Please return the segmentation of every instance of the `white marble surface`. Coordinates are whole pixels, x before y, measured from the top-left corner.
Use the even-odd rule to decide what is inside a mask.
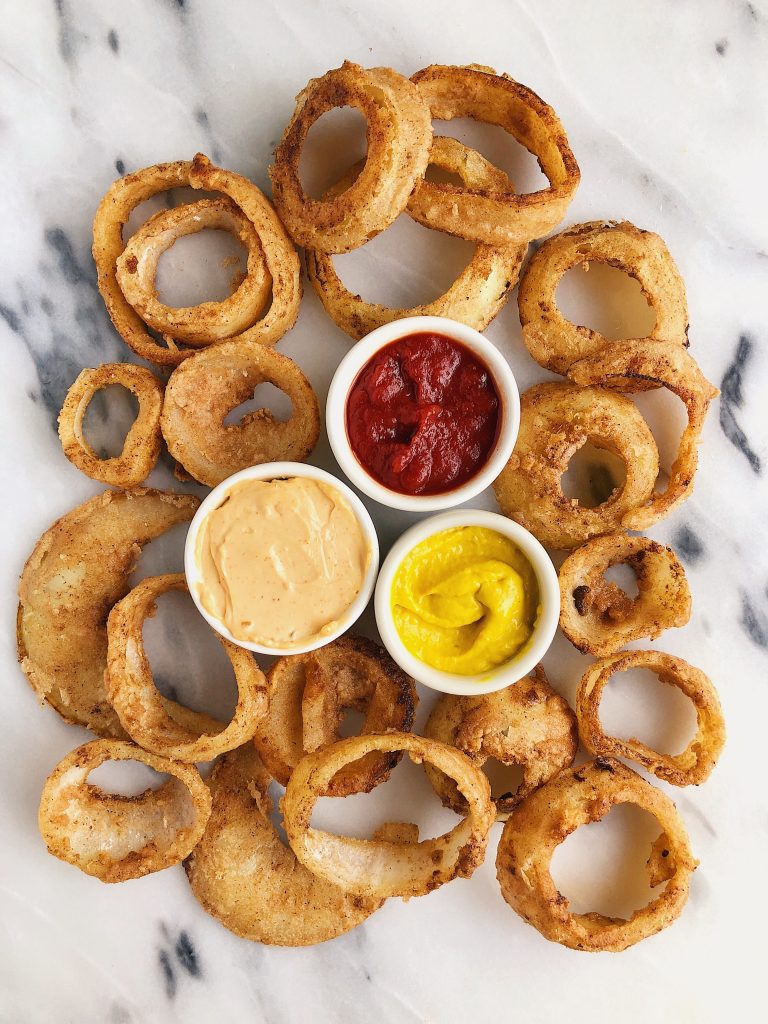
[[[2,840],[0,844],[0,1020],[4,1024],[244,1021],[259,1022],[448,1022],[469,1020],[693,1022],[758,1019],[763,1005],[765,885],[768,821],[763,778],[768,707],[768,553],[766,548],[768,207],[765,184],[768,137],[768,8],[762,0],[624,4],[482,0],[462,5],[431,1],[374,3],[28,0],[4,7],[0,40],[0,194],[4,240],[0,255],[3,475],[0,611],[3,627]],[[484,867],[473,876],[406,905],[394,899],[357,931],[318,948],[294,951],[255,946],[234,938],[196,905],[180,867],[122,886],[106,887],[47,855],[35,826],[42,780],[61,756],[87,737],[37,705],[16,664],[13,641],[16,578],[35,540],[54,518],[99,489],[64,460],[54,429],[56,410],[79,367],[128,356],[101,307],[90,257],[90,222],[98,199],[119,170],[189,156],[199,149],[264,185],[270,153],[303,83],[345,58],[411,73],[429,62],[490,63],[533,87],[559,111],[582,169],[582,186],[564,222],[622,216],[664,235],[687,281],[693,354],[723,393],[706,424],[695,496],[652,534],[675,545],[686,563],[694,597],[694,620],[657,643],[705,668],[720,688],[730,735],[722,761],[703,788],[673,792],[701,861],[685,913],[672,928],[621,955],[575,953],[546,942],[504,905],[494,876],[495,827]],[[627,911],[637,904],[648,832],[645,820],[619,812],[571,840],[556,862],[556,880],[577,905]],[[346,281],[373,297],[403,303],[435,296],[466,257],[467,247],[401,223],[339,264]],[[164,605],[147,632],[156,673],[185,696],[215,705],[221,701],[208,638],[197,639],[188,607]],[[655,688],[612,694],[607,724],[679,747],[691,725],[686,709]],[[308,293],[296,328],[279,347],[300,361],[321,395],[348,343]],[[434,825],[443,821],[418,773],[403,770],[387,793],[355,798],[344,812],[347,822],[375,806]],[[522,349],[514,299],[488,330],[525,385],[545,376]],[[536,185],[529,163],[492,132],[462,134],[512,170],[520,187]],[[160,281],[173,299],[192,289],[201,249],[177,247]],[[569,697],[586,662],[560,638],[545,662],[555,686]],[[667,464],[675,442],[664,395],[642,400],[657,426]],[[181,536],[141,559],[143,573],[178,560]],[[374,509],[385,544],[411,520]],[[94,420],[98,437],[112,436],[125,408],[110,400],[108,425]],[[633,295],[614,291],[611,300],[626,322]],[[330,464],[324,441],[313,458]],[[170,483],[167,466],[152,481]]]

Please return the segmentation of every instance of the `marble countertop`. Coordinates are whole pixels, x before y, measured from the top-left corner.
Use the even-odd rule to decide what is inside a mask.
[[[142,1024],[146,1022],[457,1022],[465,1020],[695,1022],[752,1019],[762,998],[768,813],[762,786],[768,701],[768,527],[766,430],[768,250],[768,4],[738,0],[573,4],[563,0],[478,0],[470,6],[423,1],[295,3],[186,0],[29,0],[6,7],[0,39],[0,194],[4,240],[0,255],[3,481],[0,607],[3,705],[0,871],[0,1021],[4,1024]],[[269,156],[304,82],[346,59],[412,73],[426,64],[480,62],[507,71],[549,100],[564,121],[583,181],[564,222],[623,217],[663,235],[687,281],[692,352],[722,393],[705,426],[695,495],[651,534],[674,545],[685,563],[695,601],[692,622],[661,637],[657,646],[703,667],[720,690],[730,735],[714,776],[698,789],[672,791],[701,862],[685,912],[673,927],[620,955],[579,954],[547,942],[505,906],[494,876],[495,826],[486,863],[473,877],[406,904],[393,899],[358,930],[320,947],[296,950],[262,947],[234,938],[196,904],[180,867],[120,886],[105,886],[47,855],[35,825],[39,792],[49,770],[87,735],[38,705],[16,664],[13,629],[16,579],[36,539],[56,517],[100,489],[65,461],[54,429],[65,391],[82,366],[129,357],[102,308],[90,254],[90,224],[97,202],[115,175],[200,150],[265,187]],[[466,258],[469,247],[399,221],[391,230],[339,262],[346,283],[381,301],[409,304],[440,293]],[[556,863],[556,880],[577,905],[624,913],[638,905],[649,823],[616,811],[608,821],[570,839]],[[146,632],[155,673],[190,699],[218,701],[211,638],[198,638],[188,606],[163,607]],[[300,362],[322,398],[347,344],[309,290],[296,327],[279,347]],[[650,688],[611,697],[611,723],[672,746],[684,746],[691,716],[671,695]],[[523,388],[545,376],[523,349],[514,298],[486,332],[510,360]],[[497,136],[454,123],[449,128],[506,165],[521,188],[536,186],[531,164]],[[192,293],[201,250],[180,246],[165,259],[160,287],[175,302]],[[545,661],[554,686],[570,699],[586,661],[560,637]],[[679,419],[664,394],[642,398],[668,466]],[[432,804],[421,778],[406,773],[386,805],[400,817]],[[90,425],[100,442],[114,441],[129,411],[112,399],[94,410]],[[591,299],[610,320],[640,315],[630,291],[600,297],[593,285]],[[181,536],[141,557],[143,575],[179,560]],[[385,547],[413,518],[372,507]],[[349,149],[319,138],[318,149],[347,155],[359,142],[354,123],[335,124]],[[150,482],[171,485],[168,464],[160,464]],[[333,464],[323,439],[312,461]],[[439,812],[427,809],[419,821],[437,823]],[[432,701],[424,694],[419,724]]]

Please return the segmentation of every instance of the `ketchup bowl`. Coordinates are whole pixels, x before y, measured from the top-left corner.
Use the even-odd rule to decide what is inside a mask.
[[[366,495],[387,507],[409,511],[436,511],[451,508],[473,498],[492,483],[511,456],[519,429],[520,399],[515,378],[504,356],[479,332],[459,322],[436,316],[415,316],[387,323],[361,339],[342,360],[330,384],[326,409],[326,423],[330,446],[344,474]],[[354,443],[368,431],[365,461]],[[424,381],[414,379],[413,367],[428,374]],[[370,380],[379,388],[371,399]],[[409,347],[409,356],[401,357],[403,346]],[[419,345],[423,347],[424,359],[420,359]],[[384,351],[391,346],[392,358]]]

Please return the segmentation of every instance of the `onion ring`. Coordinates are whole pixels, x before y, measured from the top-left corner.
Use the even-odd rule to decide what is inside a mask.
[[[600,351],[573,364],[567,375],[580,386],[596,384],[616,390],[631,390],[637,381],[664,387],[679,397],[686,407],[688,423],[680,439],[678,452],[671,469],[668,485],[663,493],[654,492],[640,507],[628,512],[622,520],[622,526],[634,530],[647,529],[690,496],[698,460],[697,445],[710,402],[720,393],[704,376],[693,358],[682,348],[657,341],[644,340],[610,344]]]
[[[344,332],[358,340],[374,329],[392,321],[412,316],[442,316],[462,322],[478,330],[484,330],[505,304],[517,281],[526,249],[526,244],[500,247],[478,244],[469,263],[447,291],[431,302],[407,309],[400,309],[369,302],[350,292],[342,283],[335,269],[330,255],[308,249],[305,254],[308,276],[329,315]],[[498,181],[500,175],[506,176],[478,154],[452,139],[437,137],[429,159],[431,164],[459,174],[468,187],[490,181]],[[333,194],[346,188],[357,172],[359,164],[351,168],[343,178],[325,194]]]
[[[430,113],[416,86],[391,68],[366,69],[346,60],[341,67],[310,81],[297,97],[295,111],[274,154],[274,163],[269,169],[276,209],[295,243],[309,248],[330,253],[342,253],[357,248],[390,225],[405,208],[413,189],[423,177],[428,163],[432,134]],[[342,194],[341,190],[317,200],[306,195],[299,179],[299,160],[309,129],[326,111],[345,106],[357,108],[367,119],[367,156],[360,174]]]
[[[576,708],[581,740],[588,751],[595,755],[622,757],[640,764],[651,773],[674,786],[698,785],[707,779],[716,764],[725,743],[725,726],[717,691],[704,673],[681,659],[665,653],[652,651],[629,651],[602,658],[587,669],[579,683],[576,699]],[[697,732],[684,751],[675,755],[660,753],[638,740],[606,736],[600,722],[599,707],[604,688],[614,673],[635,668],[651,669],[662,682],[677,688],[693,702],[697,716]]]
[[[493,486],[503,513],[526,527],[545,545],[557,549],[573,548],[594,536],[609,533],[628,524],[627,520],[652,494],[658,471],[658,450],[647,423],[630,399],[597,387],[580,387],[558,382],[535,385],[521,396],[521,424],[515,451]],[[621,457],[626,467],[626,481],[607,500],[594,508],[586,508],[562,494],[561,479],[573,454],[588,441]]]
[[[572,363],[601,349],[611,342],[597,331],[571,322],[560,311],[556,302],[556,290],[564,274],[578,264],[601,263],[617,268],[637,281],[657,320],[648,337],[687,348],[688,310],[684,282],[664,241],[657,234],[639,229],[629,222],[596,221],[576,225],[544,242],[529,262],[521,278],[518,301],[523,340],[531,356],[543,367],[565,375]],[[648,382],[638,381],[634,389],[645,390]]]
[[[195,480],[212,487],[235,472],[248,466],[274,461],[303,461],[313,449],[319,437],[320,416],[317,398],[309,382],[300,369],[291,359],[257,342],[235,339],[198,352],[174,371],[167,384],[161,419],[161,429],[170,453]],[[287,422],[278,421],[266,407],[248,413],[236,424],[224,425],[226,414],[251,397],[256,386],[265,381],[271,382],[290,398],[293,412]]]
[[[575,550],[563,563],[559,572],[561,602],[560,625],[565,635],[579,651],[599,657],[615,653],[630,642],[644,638],[655,639],[669,628],[685,626],[691,616],[691,596],[684,569],[672,549],[645,537],[620,533],[596,538]],[[638,596],[630,599],[622,588],[603,577],[607,569],[620,564],[628,565],[637,577]]]
[[[410,201],[409,212],[424,225],[462,237],[496,246],[518,245],[547,234],[562,219],[579,183],[580,172],[563,128],[554,110],[531,90],[510,78],[481,65],[457,66],[431,65],[412,76],[429,108],[433,118],[443,120],[465,117],[500,126],[536,157],[549,182],[549,188],[520,196],[498,185],[459,186],[422,180]]]
[[[280,784],[286,785],[294,768],[305,754],[328,746],[340,738],[339,729],[344,710],[351,709],[365,713],[361,735],[411,730],[418,701],[414,681],[399,668],[382,647],[362,637],[347,635],[313,652],[279,658],[267,674],[269,713],[260,723],[253,739],[265,767]],[[342,769],[331,781],[327,795],[341,797],[370,790],[387,779],[400,758],[400,754],[374,752]]]
[[[225,755],[214,767],[208,781],[214,806],[204,834],[184,865],[193,894],[205,910],[236,935],[256,942],[284,946],[305,946],[327,941],[356,927],[382,905],[382,899],[353,896],[309,871],[282,841],[270,819],[272,804],[268,791],[270,778],[251,743]]]
[[[578,745],[576,718],[568,703],[551,688],[540,665],[528,676],[502,690],[479,696],[442,695],[433,708],[425,728],[426,737],[457,747],[480,768],[490,758],[506,765],[519,765],[524,773],[517,791],[493,798],[497,820],[505,821],[512,809],[530,793],[573,762]],[[425,764],[425,771],[435,791],[445,806],[459,813],[466,813],[466,804],[454,783],[430,764]]]
[[[124,736],[117,715],[107,700],[104,683],[107,653],[106,619],[111,607],[129,591],[128,577],[135,565],[142,546],[177,524],[190,521],[200,503],[197,497],[145,489],[127,491],[105,491],[58,519],[40,538],[25,566],[20,579],[17,624],[18,657],[23,671],[41,701],[47,701],[66,721],[84,726],[102,736]],[[185,710],[169,701],[175,715]]]
[[[202,716],[198,727],[191,723],[182,725],[168,713],[154,682],[142,638],[142,627],[145,619],[156,612],[156,598],[171,590],[189,592],[183,573],[145,578],[111,609],[107,623],[108,649],[105,682],[107,695],[128,735],[145,749],[159,755],[187,762],[206,762],[252,738],[258,721],[267,712],[266,680],[250,652],[215,633],[233,668],[238,689],[238,702],[232,719],[226,727],[221,726],[211,735],[207,730],[208,716]]]
[[[164,388],[162,383],[146,368],[130,364],[114,363],[83,369],[68,391],[58,419],[58,433],[66,458],[86,475],[93,479],[114,487],[125,488],[135,487],[144,481],[157,463],[161,446],[160,418]],[[90,402],[97,391],[116,383],[136,396],[139,404],[138,414],[125,439],[120,455],[109,458],[100,458],[84,436],[83,421]]]
[[[148,219],[131,237],[117,261],[117,279],[124,296],[145,323],[155,330],[192,346],[204,346],[246,331],[258,318],[270,297],[272,281],[266,267],[264,253],[256,228],[232,200],[221,196],[161,211]],[[159,301],[156,291],[156,274],[160,256],[180,238],[205,229],[225,230],[242,243],[248,251],[247,271],[244,279],[232,294],[222,301],[207,301],[191,307],[171,307]]]
[[[282,802],[285,830],[292,848],[300,862],[316,874],[355,895],[378,898],[398,896],[405,898],[424,895],[456,877],[469,877],[483,859],[489,832],[495,816],[487,778],[466,756],[454,748],[410,733],[392,733],[347,738],[304,757],[293,771]],[[365,840],[336,835],[309,827],[316,800],[326,793],[335,773],[372,751],[389,752],[406,751],[414,762],[426,761],[453,778],[468,804],[468,812],[463,821],[446,834],[420,842],[410,839],[405,842],[379,839]],[[406,834],[413,826],[405,825]]]
[[[211,810],[211,795],[196,768],[154,755],[127,741],[100,739],[84,744],[65,757],[45,781],[39,809],[39,828],[50,853],[104,882],[114,883],[144,876],[181,862],[201,839]],[[148,789],[140,795],[127,797],[108,793],[87,782],[88,775],[104,761],[135,760],[172,777],[157,790]]]
[[[689,882],[697,863],[691,852],[685,827],[671,799],[615,759],[600,758],[565,770],[528,797],[513,811],[503,830],[497,853],[497,874],[504,900],[547,939],[577,950],[619,952],[670,925],[680,914],[688,896]],[[650,886],[654,887],[666,879],[666,889],[646,906],[634,912],[629,920],[607,917],[599,913],[571,914],[568,901],[556,888],[549,869],[554,849],[581,825],[603,819],[614,805],[630,802],[651,813],[664,830],[653,846],[648,864]]]

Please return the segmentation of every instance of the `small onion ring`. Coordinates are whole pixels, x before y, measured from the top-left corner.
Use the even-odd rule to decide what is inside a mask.
[[[629,222],[598,221],[576,225],[545,241],[531,259],[521,277],[518,295],[518,305],[524,343],[532,357],[543,367],[565,375],[572,363],[601,349],[611,342],[596,330],[572,323],[560,311],[556,302],[556,290],[564,274],[578,264],[601,263],[617,268],[637,281],[656,318],[649,337],[687,348],[688,310],[684,282],[663,239],[652,232],[641,230]],[[637,381],[635,390],[647,390],[647,382]]]
[[[569,383],[549,382],[530,387],[521,397],[521,424],[515,451],[493,486],[503,513],[526,527],[546,546],[556,549],[573,548],[594,536],[612,532],[627,522],[628,517],[651,496],[658,473],[658,451],[652,434],[640,412],[630,399],[599,387],[575,387]],[[562,494],[561,479],[573,454],[587,442],[620,455],[626,466],[626,482],[603,503],[593,508],[586,508]]]
[[[427,166],[432,136],[431,115],[416,86],[391,68],[366,69],[346,60],[343,65],[308,83],[296,99],[296,108],[275,151],[273,164],[269,169],[276,209],[295,242],[308,248],[330,253],[347,252],[360,246],[390,225],[405,208],[413,189],[423,177]],[[299,178],[299,160],[309,129],[326,111],[345,106],[357,108],[367,119],[367,157],[359,175],[342,194],[340,190],[316,200],[306,195]]]
[[[141,877],[181,862],[201,839],[211,811],[211,796],[196,767],[153,755],[126,741],[101,739],[89,742],[77,748],[61,761],[47,779],[43,789],[39,811],[39,829],[50,853],[104,882],[113,883]],[[127,797],[108,793],[87,782],[88,775],[104,761],[135,760],[173,777],[156,790],[150,789],[139,795]]]
[[[717,691],[704,673],[681,659],[665,653],[653,651],[629,651],[602,658],[589,667],[582,677],[577,690],[576,708],[581,740],[590,754],[625,758],[640,764],[657,777],[675,786],[698,785],[706,780],[715,766],[725,743],[725,726]],[[604,688],[614,673],[637,668],[649,669],[664,683],[676,687],[694,703],[697,716],[697,732],[684,751],[675,755],[660,753],[638,740],[606,736],[600,722],[599,707]]]
[[[479,768],[490,758],[503,764],[522,766],[523,778],[516,791],[495,797],[496,820],[504,821],[518,803],[562,769],[572,764],[578,747],[578,736],[575,716],[568,703],[551,688],[542,669],[539,665],[530,675],[502,690],[478,696],[442,695],[433,708],[425,728],[425,736],[454,746],[468,756]],[[425,764],[425,771],[435,791],[445,806],[464,814],[467,804],[459,795],[456,785],[430,764]]]
[[[210,718],[187,710],[189,720],[182,724],[170,714],[155,684],[142,639],[142,629],[145,619],[155,613],[157,597],[172,590],[189,593],[184,574],[170,574],[144,579],[111,609],[107,623],[108,649],[105,683],[107,695],[127,734],[145,749],[159,755],[187,762],[208,761],[240,745],[252,737],[258,722],[267,711],[266,680],[250,652],[215,633],[233,668],[238,690],[238,702],[231,722],[210,733]]]
[[[671,800],[622,763],[610,758],[602,758],[564,770],[528,797],[513,811],[503,830],[497,853],[497,875],[504,900],[547,939],[577,950],[619,952],[670,925],[679,916],[688,896],[689,882],[698,862],[693,858],[684,824]],[[632,803],[654,815],[664,831],[653,845],[648,863],[650,886],[667,881],[666,889],[646,906],[635,911],[629,919],[607,917],[599,913],[573,914],[565,897],[557,889],[549,869],[555,848],[581,825],[603,819],[615,804]]]
[[[84,368],[68,391],[58,419],[58,433],[66,458],[86,475],[93,479],[114,487],[125,488],[135,487],[144,481],[157,463],[161,446],[160,417],[163,401],[164,385],[148,369],[130,364],[108,363],[95,368]],[[139,404],[138,414],[125,439],[120,455],[109,458],[100,458],[84,436],[83,425],[85,414],[95,393],[111,385],[119,385],[135,395]]]
[[[410,201],[409,213],[425,226],[495,246],[518,245],[547,234],[563,217],[579,184],[580,172],[563,128],[554,110],[531,90],[510,78],[481,65],[459,66],[431,65],[412,76],[435,119],[448,120],[458,117],[469,117],[482,122],[500,126],[536,157],[549,182],[549,187],[533,193],[519,195],[498,185],[459,186],[422,180]]]
[[[567,374],[576,384],[595,385],[622,391],[632,389],[637,381],[664,387],[679,397],[686,407],[688,423],[680,439],[678,452],[671,469],[668,485],[663,493],[655,492],[624,516],[621,525],[630,530],[643,530],[653,525],[690,496],[698,460],[697,445],[711,400],[720,393],[704,376],[693,358],[683,348],[652,340],[612,343],[600,351],[573,364]]]
[[[691,615],[691,596],[684,569],[673,550],[646,537],[619,533],[593,539],[570,554],[563,563],[559,572],[561,602],[560,625],[565,635],[579,651],[599,657],[615,653],[630,642],[644,638],[655,639],[669,628],[685,626]],[[628,565],[637,576],[638,596],[632,599],[616,584],[603,578],[607,569],[620,564]]]
[[[126,299],[145,323],[155,330],[194,347],[206,345],[246,331],[258,318],[269,299],[272,285],[259,236],[254,226],[232,200],[220,196],[160,211],[148,219],[131,237],[117,261],[117,280]],[[160,256],[180,238],[206,229],[225,230],[242,243],[248,252],[246,275],[234,292],[222,301],[207,301],[191,307],[171,307],[159,301],[156,290],[156,275]]]
[[[286,785],[295,766],[306,753],[326,747],[340,738],[339,728],[344,709],[350,708],[365,714],[360,734],[411,730],[418,701],[414,681],[401,670],[382,647],[363,637],[346,635],[313,652],[279,658],[271,667],[267,676],[269,712],[259,724],[253,740],[265,767],[280,784]],[[332,779],[327,795],[341,797],[368,791],[386,780],[401,755],[374,752],[342,770]]]
[[[398,896],[405,898],[424,895],[456,877],[469,877],[482,861],[490,829],[495,817],[488,779],[466,756],[454,748],[410,733],[389,733],[348,738],[305,756],[293,771],[282,802],[285,830],[294,853],[303,864],[315,873],[355,895],[379,898]],[[336,835],[309,827],[316,799],[325,794],[336,772],[372,751],[389,752],[406,751],[414,762],[426,761],[453,779],[468,804],[468,816],[448,833],[425,841],[364,840]]]
[[[235,339],[198,352],[173,371],[167,385],[161,418],[161,429],[170,453],[195,480],[212,487],[235,472],[248,466],[274,461],[303,461],[313,449],[319,437],[320,415],[317,398],[307,378],[291,359],[255,341]],[[257,385],[267,380],[288,395],[292,405],[291,417],[285,422],[278,421],[267,408],[246,413],[237,424],[224,425],[226,414],[251,397]]]

